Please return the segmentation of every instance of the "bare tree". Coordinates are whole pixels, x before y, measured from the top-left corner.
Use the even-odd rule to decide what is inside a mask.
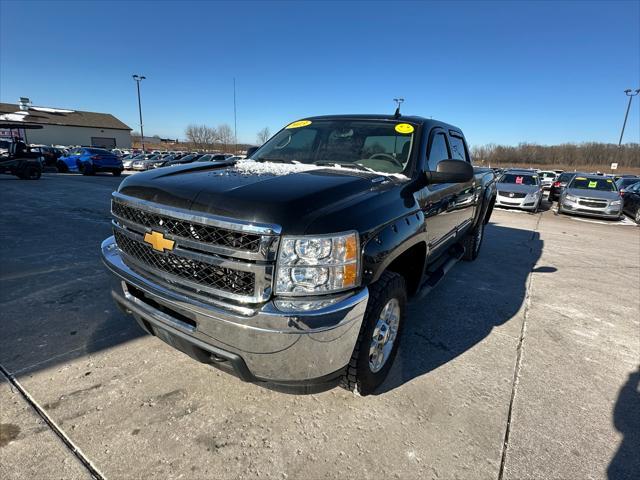
[[[228,146],[233,143],[234,137],[232,128],[227,124],[222,124],[217,127],[217,137],[218,141],[222,144],[223,149],[225,152],[228,150]]]
[[[189,124],[184,132],[187,139],[196,149],[203,150],[211,148],[215,143],[218,137],[216,129],[205,125],[199,125]]]
[[[264,144],[271,136],[270,130],[267,126],[261,130],[257,132],[257,143],[260,145]]]

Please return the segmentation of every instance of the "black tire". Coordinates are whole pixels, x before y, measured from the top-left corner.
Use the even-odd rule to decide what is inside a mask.
[[[66,163],[62,161],[58,161],[57,164],[57,168],[59,173],[68,173],[69,170],[67,165]]]
[[[42,168],[38,166],[34,165],[26,165],[22,170],[17,176],[23,180],[40,180],[42,172]]]
[[[92,165],[86,162],[85,163],[81,163],[79,167],[80,172],[84,175],[87,176],[95,175],[95,172]]]
[[[485,223],[483,219],[467,234],[461,242],[464,252],[462,259],[466,261],[474,261],[478,257],[484,236]]]
[[[340,381],[341,387],[363,396],[371,394],[385,379],[397,353],[403,327],[406,308],[407,296],[404,278],[395,272],[384,271],[379,280],[369,287],[369,299],[360,332],[350,361]],[[390,351],[379,371],[373,372],[370,363],[369,351],[374,331],[384,307],[394,299],[398,302],[399,310],[399,321]]]
[[[640,225],[640,206],[636,211],[634,219],[636,224]]]
[[[122,170],[119,170],[117,169],[112,171],[113,176],[118,177],[122,174]]]

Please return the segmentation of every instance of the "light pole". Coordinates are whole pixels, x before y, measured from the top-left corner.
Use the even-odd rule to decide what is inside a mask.
[[[640,89],[636,89],[634,92],[632,89],[628,89],[623,92],[629,97],[628,105],[626,111],[624,120],[620,137],[619,142],[619,146],[620,148],[623,137],[625,128],[629,113],[632,100],[632,98],[640,93]]]
[[[140,90],[140,82],[147,78],[144,76],[142,76],[135,74],[132,76],[137,85],[137,92],[138,98],[139,116],[140,124],[141,140],[142,152],[145,153],[144,138],[143,124],[142,117],[141,103]]]

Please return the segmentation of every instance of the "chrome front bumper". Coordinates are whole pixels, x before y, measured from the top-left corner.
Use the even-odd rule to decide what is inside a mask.
[[[570,201],[565,198],[561,198],[563,213],[574,213],[580,215],[603,218],[611,218],[615,219],[620,217],[622,214],[622,205],[610,205],[608,202],[607,206],[601,207],[592,207],[580,204],[579,202]]]
[[[319,379],[334,377],[349,361],[356,343],[368,300],[368,291],[366,287],[354,293],[344,294],[331,299],[332,303],[314,310],[295,309],[290,305],[282,305],[273,300],[255,307],[226,304],[218,300],[202,301],[165,286],[137,273],[124,263],[113,237],[109,237],[101,245],[103,263],[117,276],[111,296],[124,311],[132,314],[144,329],[183,351],[185,344],[197,351],[201,360],[210,359],[212,364],[228,362],[242,379],[250,381],[264,381],[282,385],[311,384],[318,383]],[[296,306],[306,299],[295,298]]]
[[[536,206],[537,202],[530,199],[522,198],[513,198],[497,196],[495,206],[504,207],[516,208],[526,210],[534,210]]]

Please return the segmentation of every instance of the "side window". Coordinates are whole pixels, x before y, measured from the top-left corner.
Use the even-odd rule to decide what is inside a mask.
[[[432,141],[429,152],[428,161],[428,171],[435,171],[437,165],[441,160],[445,160],[451,158],[449,152],[448,144],[446,136],[443,132],[438,132],[433,136]]]
[[[458,160],[463,160],[469,162],[469,160],[465,146],[462,138],[457,136],[451,135],[450,140],[452,156],[451,158]]]

